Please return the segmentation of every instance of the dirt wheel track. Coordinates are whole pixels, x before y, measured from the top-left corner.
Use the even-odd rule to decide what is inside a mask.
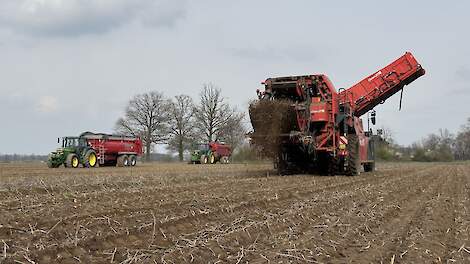
[[[147,165],[135,168],[49,169],[32,165],[0,165],[0,263],[32,263],[192,263],[293,263],[419,263],[470,262],[470,164],[392,164],[380,164],[376,173],[362,173],[360,177],[325,177],[305,175],[276,176],[270,165],[244,165],[240,164],[220,165]]]

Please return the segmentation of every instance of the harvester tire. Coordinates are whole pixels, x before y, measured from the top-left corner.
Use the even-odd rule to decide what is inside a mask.
[[[71,153],[67,155],[66,161],[64,165],[68,168],[76,168],[78,167],[80,163],[77,155],[73,153]]]
[[[375,171],[375,162],[368,162],[370,163],[365,163],[364,166],[364,171],[367,172],[371,172]]]
[[[338,157],[333,157],[332,155],[329,159],[328,166],[328,175],[333,176],[338,174],[339,172],[339,161]]]
[[[118,155],[117,162],[117,166],[120,167],[129,166],[129,157],[126,155],[120,155],[119,157]]]
[[[95,151],[91,150],[88,150],[85,155],[84,158],[84,167],[89,168],[93,168],[97,166],[98,162],[97,156]]]
[[[349,135],[348,136],[348,143],[347,147],[348,153],[349,154],[347,158],[347,174],[350,176],[356,176],[360,174],[360,166],[361,166],[359,154],[359,140],[356,134],[351,134]]]
[[[135,155],[131,155],[129,158],[129,166],[133,166],[132,167],[136,166],[137,162],[137,157]]]

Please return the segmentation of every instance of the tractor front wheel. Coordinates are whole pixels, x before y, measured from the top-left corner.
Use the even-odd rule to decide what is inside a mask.
[[[85,163],[84,162],[84,167],[91,168],[92,168],[96,167],[98,162],[96,161],[98,160],[97,157],[96,152],[92,150],[88,150],[85,155],[84,159]]]
[[[48,168],[57,168],[61,165],[59,164],[55,164],[51,161],[48,161],[47,164]]]
[[[202,155],[200,159],[200,164],[207,164],[208,162],[208,157],[206,155]]]
[[[67,155],[66,161],[64,165],[67,167],[73,168],[77,168],[78,167],[80,163],[77,155],[73,153],[71,153]]]

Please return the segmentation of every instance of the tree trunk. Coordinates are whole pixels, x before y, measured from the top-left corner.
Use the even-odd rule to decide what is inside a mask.
[[[151,144],[150,140],[149,142],[148,140],[146,143],[146,149],[145,158],[146,162],[150,162],[151,145]]]
[[[183,144],[183,140],[184,139],[180,138],[178,139],[179,143],[178,141],[178,147],[179,161],[182,162],[183,160],[183,151],[184,153]]]

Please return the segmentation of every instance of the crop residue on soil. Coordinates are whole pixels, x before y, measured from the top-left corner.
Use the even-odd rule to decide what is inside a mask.
[[[261,100],[262,101],[253,102],[250,106],[249,112],[252,125],[254,130],[252,136],[252,142],[263,156],[270,157],[276,157],[278,153],[281,138],[279,137],[282,135],[287,135],[294,130],[298,130],[296,120],[297,116],[291,102],[285,101]]]
[[[265,176],[274,169],[271,164],[190,165],[186,164],[145,164],[133,168],[49,169],[43,164],[0,164],[0,263],[266,263],[470,263],[470,165],[463,163],[436,164],[402,163],[378,164],[378,172],[365,173],[358,177],[326,177],[309,175]]]

